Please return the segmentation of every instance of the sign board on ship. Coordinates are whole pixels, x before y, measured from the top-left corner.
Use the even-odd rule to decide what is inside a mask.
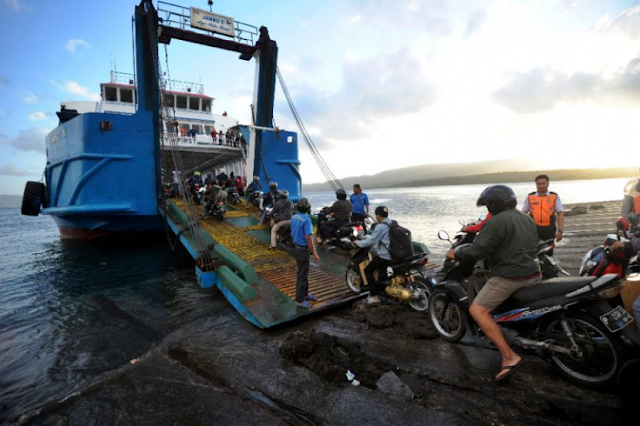
[[[197,28],[216,33],[226,35],[231,37],[235,37],[234,28],[234,18],[216,14],[192,7],[190,8],[191,14],[191,26]]]

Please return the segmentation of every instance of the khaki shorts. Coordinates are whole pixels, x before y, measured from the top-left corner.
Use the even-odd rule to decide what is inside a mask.
[[[542,279],[539,277],[522,280],[518,280],[496,276],[492,276],[486,283],[472,302],[486,309],[493,310],[499,306],[503,302],[510,297],[511,294],[523,288],[540,283]]]

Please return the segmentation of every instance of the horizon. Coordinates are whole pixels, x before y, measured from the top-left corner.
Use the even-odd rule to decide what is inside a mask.
[[[372,175],[386,170],[432,164],[475,163],[497,160],[526,160],[532,170],[583,169],[638,166],[631,156],[599,155],[612,145],[631,147],[640,128],[640,47],[640,1],[533,0],[520,2],[486,1],[478,3],[404,0],[397,3],[391,16],[379,0],[359,2],[330,0],[303,4],[290,0],[270,4],[256,0],[245,1],[217,0],[213,11],[257,26],[266,25],[279,47],[279,66],[295,104],[316,145],[336,176]],[[110,70],[131,72],[131,15],[139,0],[115,0],[106,9],[80,0],[45,5],[31,0],[0,0],[0,21],[6,33],[0,43],[0,54],[9,59],[0,65],[0,186],[9,193],[21,194],[26,180],[38,180],[45,166],[44,135],[57,126],[56,112],[63,101],[96,100],[99,84],[108,80]],[[242,123],[249,123],[255,68],[229,53],[179,42],[168,46],[172,78],[203,83],[206,94],[214,97],[214,113],[226,111]],[[302,180],[311,185],[325,180],[301,139],[300,155]],[[279,128],[298,131],[278,86],[274,114]],[[204,0],[173,2],[206,9]]]

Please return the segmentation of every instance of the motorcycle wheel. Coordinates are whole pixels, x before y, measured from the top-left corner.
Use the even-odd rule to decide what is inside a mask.
[[[218,215],[217,218],[219,222],[222,222],[224,218],[224,215]]]
[[[422,278],[414,277],[414,282],[410,285],[409,289],[413,292],[419,291],[420,295],[417,299],[409,301],[409,304],[414,310],[422,312],[428,311],[429,307],[429,303],[431,295],[431,290],[426,280]]]
[[[429,302],[429,309],[430,317],[435,328],[440,337],[445,340],[451,342],[457,342],[466,334],[465,318],[463,310],[457,303],[448,300],[444,290],[437,290],[431,294]]]
[[[353,293],[360,294],[361,290],[362,279],[357,271],[349,267],[346,272],[345,277],[346,282],[349,288]]]
[[[623,364],[623,351],[620,340],[607,330],[605,326],[596,318],[580,312],[576,312],[566,316],[567,321],[573,332],[574,337],[581,350],[582,354],[563,354],[550,352],[550,361],[560,374],[572,382],[582,386],[597,389],[605,388],[615,383],[617,375]],[[565,336],[559,316],[550,321],[544,329],[548,335]],[[567,340],[563,342],[556,342],[556,344],[570,348],[572,344]]]

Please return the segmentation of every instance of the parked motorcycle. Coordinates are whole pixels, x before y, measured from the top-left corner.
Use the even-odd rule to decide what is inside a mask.
[[[517,332],[516,339],[526,348],[533,349],[555,367],[559,373],[574,383],[593,388],[602,388],[613,384],[624,360],[622,335],[626,337],[636,332],[628,326],[633,318],[620,307],[612,309],[606,300],[622,290],[622,283],[616,274],[608,274],[601,277],[564,277],[545,280],[540,284],[519,290],[492,312],[493,318],[499,325]],[[468,328],[474,335],[480,331],[470,314],[468,289],[459,281],[453,278],[459,270],[473,268],[472,262],[445,261],[444,280],[433,289],[429,304],[430,316],[437,332],[445,341],[456,342],[463,338]],[[446,231],[439,231],[439,239],[450,241]]]
[[[415,311],[427,311],[432,287],[436,280],[425,278],[422,272],[428,262],[427,253],[421,253],[404,260],[391,263],[384,272],[385,276],[382,281],[385,293],[391,298],[408,303]],[[345,275],[347,285],[351,291],[358,294],[368,291],[368,287],[364,269],[373,258],[368,248],[360,248],[352,256]]]

